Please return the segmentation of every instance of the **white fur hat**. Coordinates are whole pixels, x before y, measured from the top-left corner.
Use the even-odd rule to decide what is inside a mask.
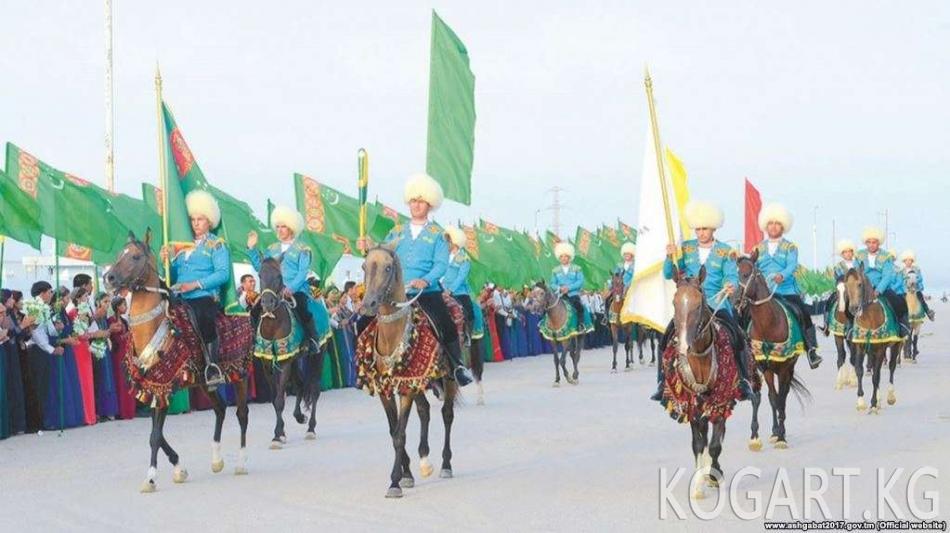
[[[724,215],[721,209],[717,206],[709,202],[693,200],[689,202],[685,207],[685,216],[687,223],[692,229],[703,228],[707,228],[718,229],[724,224]]]
[[[913,261],[916,261],[916,256],[914,251],[909,249],[903,252],[900,257],[901,262],[905,261],[905,260],[909,259]]]
[[[628,254],[636,254],[636,248],[634,244],[630,242],[625,242],[621,248],[621,256]]]
[[[560,242],[555,245],[554,251],[557,258],[559,258],[564,255],[567,255],[573,259],[575,255],[575,251],[574,246],[567,242]]]
[[[764,206],[760,211],[758,218],[759,228],[764,232],[769,222],[777,222],[781,224],[783,228],[783,232],[787,233],[791,231],[793,224],[793,218],[790,212],[783,206],[777,203],[771,203]]]
[[[465,248],[467,243],[467,237],[463,230],[455,226],[447,226],[446,229],[446,234],[450,242],[460,248]]]
[[[429,204],[432,211],[436,210],[441,206],[443,199],[443,191],[440,184],[427,174],[421,173],[411,175],[405,185],[404,194],[404,199],[407,204],[414,199],[421,199]]]
[[[836,249],[837,253],[840,255],[847,250],[851,250],[853,253],[856,249],[853,242],[847,239],[844,239],[837,242]]]
[[[281,205],[274,208],[271,214],[270,221],[271,227],[276,230],[278,225],[283,225],[289,228],[295,235],[299,235],[305,226],[304,220],[301,214],[296,210],[284,205]]]
[[[193,217],[202,216],[208,219],[212,229],[219,225],[221,216],[219,207],[217,201],[209,192],[202,190],[193,190],[187,194],[185,200],[188,214]]]
[[[869,240],[877,240],[880,244],[883,240],[883,232],[879,228],[875,227],[866,227],[862,234],[862,240],[865,244]]]

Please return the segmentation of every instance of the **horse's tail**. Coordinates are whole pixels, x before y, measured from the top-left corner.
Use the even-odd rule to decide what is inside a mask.
[[[790,383],[790,390],[795,393],[795,396],[798,402],[803,409],[805,408],[805,403],[810,404],[813,402],[813,398],[810,392],[807,388],[802,380],[800,380],[798,376],[793,374]]]
[[[308,350],[306,354],[296,359],[292,363],[291,379],[306,409],[310,409],[313,404],[315,403],[320,392],[323,356],[323,349],[317,350]]]

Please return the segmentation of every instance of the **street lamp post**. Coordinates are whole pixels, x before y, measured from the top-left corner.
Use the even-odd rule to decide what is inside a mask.
[[[817,259],[818,255],[817,248],[817,213],[819,208],[818,204],[813,207],[813,270],[817,270],[818,266],[817,265],[818,261]]]

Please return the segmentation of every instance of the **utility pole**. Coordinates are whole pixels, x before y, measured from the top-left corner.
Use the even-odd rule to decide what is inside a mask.
[[[562,206],[560,202],[560,193],[564,190],[557,186],[550,189],[554,196],[553,203],[550,208],[553,212],[553,229],[555,234],[560,238],[561,236],[561,224],[560,213]]]
[[[112,0],[105,0],[105,37],[106,45],[105,94],[106,125],[105,142],[105,173],[107,190],[115,193],[114,166],[114,94],[113,71],[113,39],[112,16]]]
[[[813,209],[813,270],[817,270],[818,266],[818,262],[817,257],[818,257],[817,246],[817,214],[819,206],[815,205]]]

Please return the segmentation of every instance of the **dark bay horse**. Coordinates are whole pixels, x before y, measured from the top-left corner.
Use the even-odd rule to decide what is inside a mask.
[[[553,387],[560,387],[560,378],[562,369],[565,378],[568,383],[574,385],[578,384],[579,376],[578,365],[584,336],[568,325],[569,313],[568,308],[570,304],[552,291],[545,287],[539,286],[532,289],[530,306],[533,313],[543,315],[547,320],[547,326],[551,332],[550,336],[544,335],[553,345],[553,354],[556,373]],[[569,353],[573,364],[573,376],[569,374],[565,364]],[[576,319],[583,320],[583,316]]]
[[[280,260],[269,258],[261,262],[260,279],[262,289],[259,302],[261,313],[257,330],[256,356],[265,360],[265,375],[274,394],[273,403],[277,419],[270,449],[281,449],[287,440],[284,428],[283,412],[288,384],[292,381],[296,392],[295,419],[300,423],[309,423],[305,439],[315,440],[315,408],[321,392],[320,380],[323,368],[323,354],[318,346],[302,344],[303,331],[292,310],[293,301],[282,297],[284,287]],[[310,411],[309,422],[303,415],[301,404]]]
[[[764,275],[756,266],[759,251],[755,250],[749,257],[740,257],[737,262],[740,286],[736,294],[736,309],[741,313],[748,313],[749,321],[748,335],[757,369],[762,375],[768,387],[773,423],[769,441],[778,449],[788,448],[785,425],[787,399],[790,391],[794,391],[799,398],[810,398],[806,386],[793,374],[799,353],[783,358],[767,357],[761,353],[760,343],[779,345],[789,342],[790,334],[786,308],[775,298]],[[754,451],[762,448],[755,430],[749,446]],[[758,404],[753,401],[753,428],[758,429]]]
[[[148,368],[143,371],[145,380],[154,379],[165,359],[174,360],[178,353],[164,349],[177,350],[185,347],[190,355],[184,366],[191,368],[202,368],[204,359],[199,337],[194,346],[182,346],[177,340],[179,333],[173,331],[169,291],[159,277],[155,260],[150,250],[151,231],[147,230],[144,242],[139,241],[131,231],[128,242],[118,256],[113,266],[104,275],[105,283],[115,291],[125,289],[131,292],[130,318],[131,356]],[[180,484],[187,479],[188,473],[181,465],[179,456],[166,440],[163,429],[167,413],[167,397],[177,387],[202,387],[208,395],[213,407],[215,418],[212,448],[212,473],[220,472],[224,466],[221,450],[221,434],[226,411],[226,404],[220,394],[220,389],[208,389],[204,381],[204,372],[193,372],[192,379],[184,383],[174,382],[163,384],[166,389],[151,394],[153,403],[152,426],[150,439],[151,453],[147,477],[140,490],[147,493],[156,491],[157,455],[160,448],[165,453],[173,467],[173,481]],[[248,423],[247,390],[245,377],[231,381],[236,389],[237,417],[240,427],[240,447],[235,474],[246,474],[246,434]],[[251,346],[248,342],[245,356],[236,361],[238,368],[247,369],[250,363]],[[139,368],[128,368],[130,372],[140,373]]]
[[[631,371],[633,367],[633,341],[634,323],[623,324],[620,319],[624,296],[623,274],[615,272],[612,276],[610,288],[608,294],[608,322],[612,339],[613,360],[611,372],[617,373],[617,353],[621,335],[624,339],[625,363],[625,371]],[[642,344],[639,358],[642,364]]]
[[[860,412],[867,408],[864,396],[863,380],[864,368],[864,357],[868,356],[868,364],[872,373],[872,391],[869,414],[877,414],[880,408],[879,389],[882,365],[890,349],[889,372],[889,383],[887,403],[891,405],[897,402],[894,386],[894,375],[900,354],[901,340],[896,340],[897,330],[881,339],[861,339],[859,331],[873,331],[883,327],[887,318],[883,304],[875,296],[873,288],[864,271],[863,263],[858,269],[851,268],[845,276],[845,305],[853,317],[855,335],[852,339],[855,350],[855,368],[857,373],[858,397],[856,407]]]
[[[441,383],[443,404],[444,440],[440,478],[453,478],[451,439],[457,383],[448,377],[448,366],[441,341],[435,348],[438,352],[424,375],[408,375],[417,365],[413,358],[431,355],[416,350],[418,344],[409,347],[407,339],[421,339],[423,323],[416,319],[415,308],[407,300],[402,271],[398,257],[390,246],[371,248],[366,254],[363,266],[366,291],[360,313],[377,318],[362,332],[358,341],[358,351],[368,348],[370,353],[368,359],[357,354],[361,385],[372,394],[378,394],[387,417],[395,455],[387,498],[400,498],[403,494],[401,489],[414,487],[414,479],[410,470],[410,460],[406,450],[406,427],[414,402],[422,424],[419,449],[421,474],[424,478],[432,474],[433,469],[429,462],[428,428],[430,417],[430,405],[425,395],[425,390],[433,380]]]

